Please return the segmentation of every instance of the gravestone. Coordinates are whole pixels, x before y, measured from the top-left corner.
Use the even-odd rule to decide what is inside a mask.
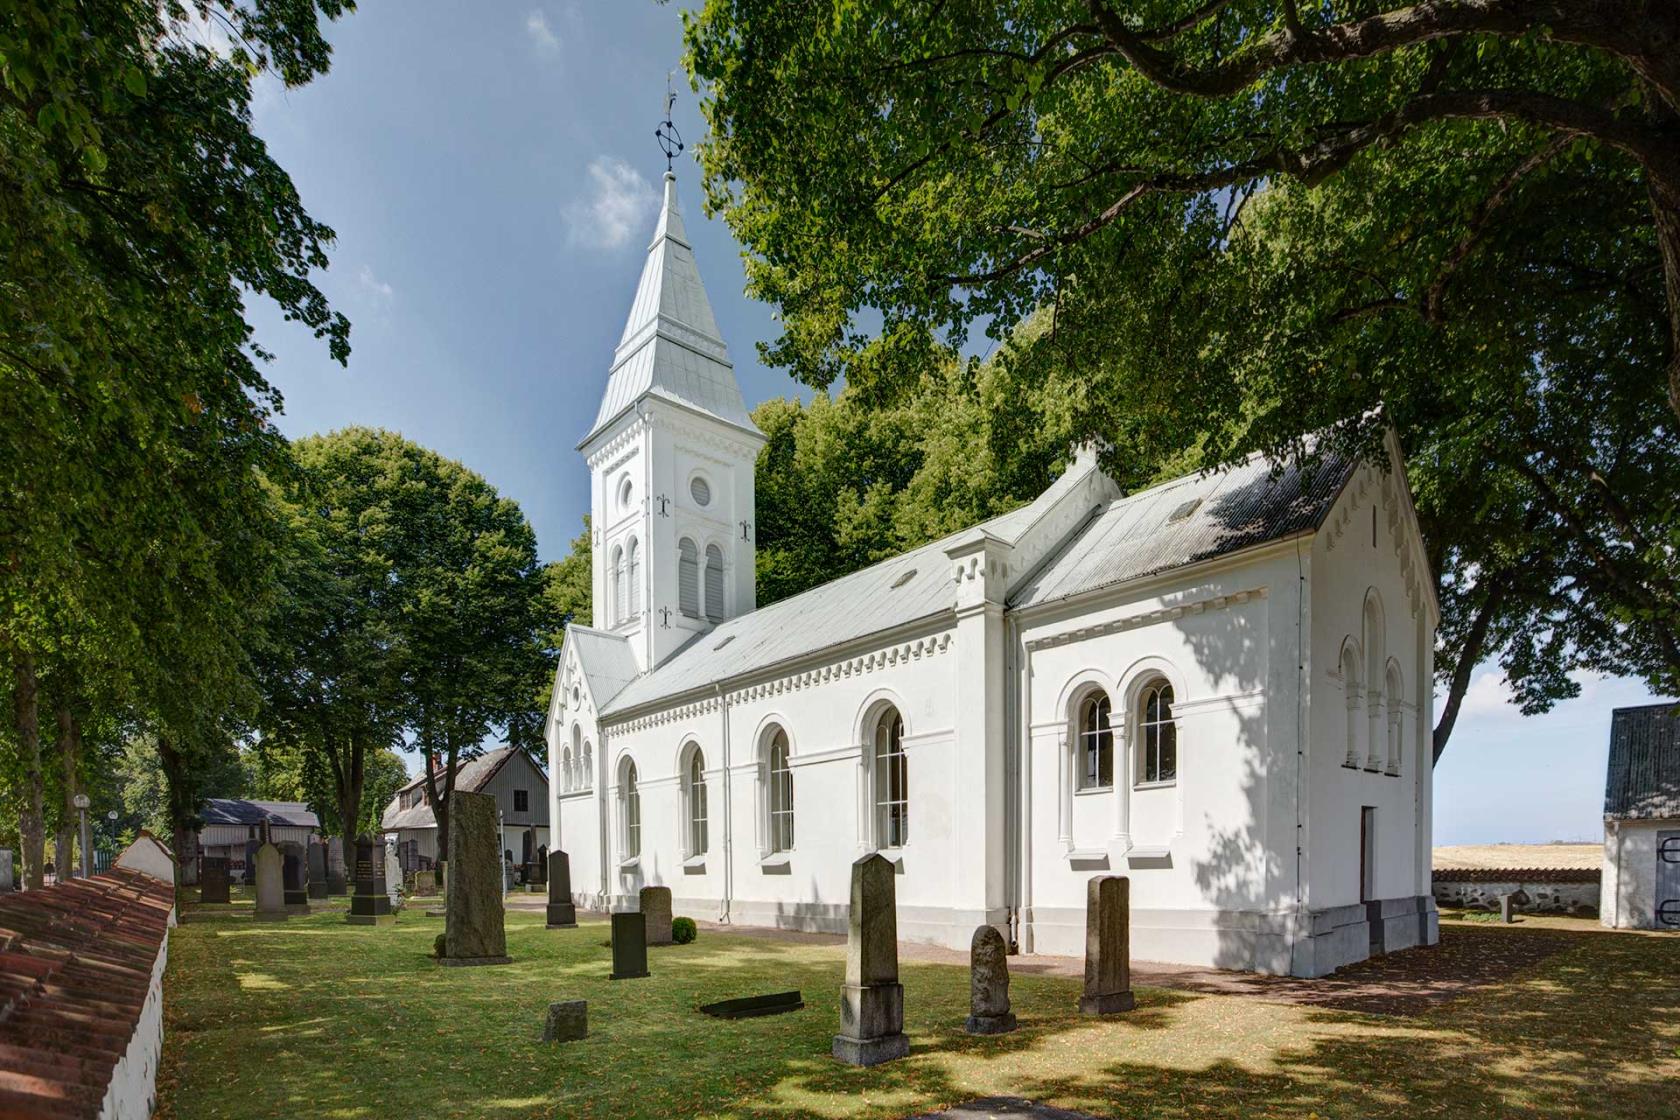
[[[436,872],[428,870],[415,871],[413,892],[415,896],[429,897],[434,896],[438,893]]]
[[[258,848],[255,855],[256,909],[255,917],[259,920],[286,921],[287,913],[284,898],[282,859],[280,851],[271,843],[265,843]]]
[[[560,1042],[581,1040],[587,1037],[587,1002],[582,1000],[550,1003],[543,1035],[543,1042]]]
[[[325,900],[328,896],[326,844],[312,841],[307,844],[307,865],[308,869],[307,894],[310,899]]]
[[[992,925],[982,925],[976,930],[971,943],[971,1013],[966,1023],[966,1030],[972,1034],[1001,1034],[1013,1031],[1018,1023],[1010,1008],[1007,946],[1000,932]]]
[[[12,849],[0,848],[0,892],[8,892],[15,889],[14,855]]]
[[[220,857],[204,857],[201,862],[200,887],[200,902],[211,904],[226,904],[230,902],[230,891],[228,859]]]
[[[456,791],[451,796],[448,808],[450,857],[446,893],[446,952],[440,963],[451,966],[512,963],[506,952],[503,901],[500,888],[501,862],[497,848],[497,811],[494,796]]]
[[[307,886],[307,857],[302,844],[289,841],[279,845],[282,859],[282,876],[284,903],[289,913],[309,914]]]
[[[908,1055],[909,1043],[903,1032],[903,990],[898,980],[894,863],[875,853],[852,863],[846,979],[841,991],[840,1032],[833,1038],[832,1053],[835,1058],[852,1065],[873,1066]]]
[[[383,876],[383,864],[376,854],[378,846],[370,836],[360,836],[355,843],[354,890],[347,920],[348,924],[369,925],[388,925],[395,921]]]
[[[385,881],[390,905],[393,910],[400,910],[403,904],[403,896],[402,892],[404,877],[397,851],[397,840],[395,835],[384,837],[384,867]]]
[[[646,925],[646,940],[649,945],[668,945],[673,943],[672,930],[673,912],[671,890],[666,886],[645,886],[639,891],[639,908],[644,916]]]
[[[546,909],[546,928],[576,928],[576,910],[571,898],[569,867],[569,857],[565,851],[556,848],[548,854],[548,901]]]
[[[540,884],[546,886],[548,874],[548,862],[549,852],[546,845],[539,845],[536,866],[536,881]]]
[[[611,938],[613,965],[610,979],[615,980],[648,977],[647,956],[646,923],[643,914],[637,913],[615,913],[611,915]]]
[[[1513,924],[1515,920],[1516,897],[1514,893],[1507,893],[1500,896],[1500,919],[1503,924]]]
[[[343,841],[341,837],[335,836],[328,839],[327,850],[327,869],[326,880],[329,895],[338,896],[348,893],[348,879]]]
[[[1133,1010],[1135,1003],[1129,982],[1129,881],[1125,876],[1103,875],[1089,879],[1087,890],[1087,927],[1084,993],[1079,1004],[1082,1015],[1103,1015]]]
[[[245,845],[244,871],[243,882],[248,886],[254,885],[256,878],[256,854],[264,841],[253,839],[248,839]]]

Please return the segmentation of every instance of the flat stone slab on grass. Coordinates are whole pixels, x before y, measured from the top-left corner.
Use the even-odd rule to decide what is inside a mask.
[[[778,1014],[800,1010],[805,1006],[800,990],[726,1000],[701,1006],[699,1011],[714,1018],[731,1019],[750,1018]]]
[[[1025,1118],[1029,1120],[1100,1120],[1091,1114],[1068,1111],[1020,1098],[996,1097],[973,1100],[942,1112],[921,1114],[911,1120],[1000,1120],[1004,1118]]]
[[[574,1000],[550,1003],[548,1010],[543,1036],[543,1042],[579,1041],[587,1037],[587,1001]]]

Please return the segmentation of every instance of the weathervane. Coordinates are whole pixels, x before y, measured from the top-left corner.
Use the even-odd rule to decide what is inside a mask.
[[[684,144],[672,118],[672,111],[676,98],[672,85],[672,72],[667,73],[667,90],[664,103],[664,118],[656,129],[655,136],[660,148],[667,160],[667,174],[671,173],[673,158],[684,150]]]

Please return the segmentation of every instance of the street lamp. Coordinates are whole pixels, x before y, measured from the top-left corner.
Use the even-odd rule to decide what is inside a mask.
[[[71,801],[78,811],[81,846],[82,866],[81,877],[90,878],[92,873],[91,846],[91,831],[87,816],[87,810],[92,802],[85,793],[76,793]]]

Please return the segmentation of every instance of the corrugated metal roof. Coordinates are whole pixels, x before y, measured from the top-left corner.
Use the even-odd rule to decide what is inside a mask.
[[[207,799],[201,813],[206,825],[257,825],[267,821],[272,825],[311,828],[319,828],[319,818],[305,803],[239,799]]]
[[[1604,814],[1606,819],[1657,819],[1680,818],[1680,703],[1672,701],[1657,704],[1616,709],[1612,712]]]
[[[1011,607],[1028,607],[1160,573],[1316,528],[1320,525],[1357,464],[1352,460],[1327,453],[1308,469],[1291,463],[1274,477],[1270,462],[1258,455],[1230,469],[1209,474],[1188,476],[1112,501],[1011,599]]]
[[[746,431],[758,433],[746,407],[687,238],[678,203],[674,176],[668,172],[664,182],[664,202],[596,418],[581,448],[644,395],[662,397],[717,418]]]

